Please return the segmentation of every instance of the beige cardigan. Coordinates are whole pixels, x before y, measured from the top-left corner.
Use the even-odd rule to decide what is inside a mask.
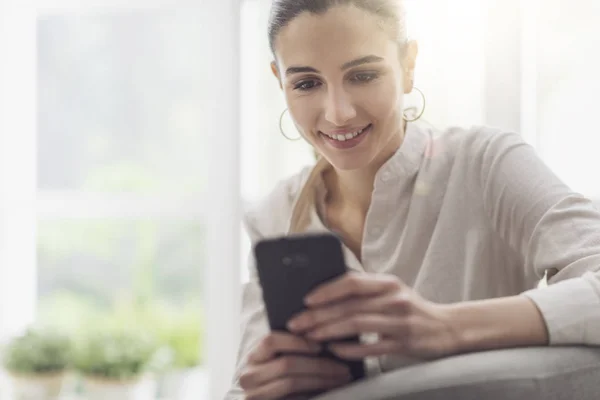
[[[551,345],[571,344],[600,345],[600,214],[586,198],[572,191],[551,172],[519,135],[482,127],[468,129],[450,129],[441,133],[409,123],[405,140],[400,149],[377,173],[371,204],[366,220],[362,249],[362,263],[345,247],[346,260],[351,269],[368,273],[394,274],[430,301],[448,303],[524,294],[537,304],[547,324]],[[252,241],[299,231],[327,231],[317,212],[318,201],[325,194],[320,172],[329,166],[321,160],[316,165],[280,183],[265,200],[246,215],[245,222]],[[250,281],[243,287],[242,336],[239,349],[235,383],[226,398],[231,400],[244,398],[237,381],[249,350],[269,331],[253,260],[251,256]],[[399,357],[382,357],[366,361],[370,376],[402,366],[407,361]],[[537,284],[548,271],[550,287],[537,289]]]

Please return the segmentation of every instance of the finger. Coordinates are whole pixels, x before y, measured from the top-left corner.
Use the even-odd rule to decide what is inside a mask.
[[[342,359],[349,360],[361,360],[367,357],[372,357],[393,354],[400,354],[405,350],[401,340],[387,339],[383,339],[375,343],[365,344],[355,344],[337,343],[329,345],[329,349],[336,355]]]
[[[336,378],[337,377],[349,377],[350,373],[349,368],[343,364],[324,358],[307,357],[297,356],[283,356],[276,359],[260,365],[249,365],[246,370],[240,377],[240,384],[242,388],[247,389],[259,387],[275,380],[289,376],[299,375]]]
[[[264,338],[261,341],[255,349],[249,354],[248,362],[252,364],[258,364],[263,363],[274,358],[281,353],[312,354],[318,354],[321,350],[321,346],[318,344],[297,336],[281,332],[272,332]]]
[[[376,296],[368,298],[357,298],[346,300],[333,304],[307,310],[289,321],[288,328],[295,333],[300,334],[324,324],[352,316],[356,314],[366,314],[377,313],[389,315],[406,315],[412,310],[412,302],[408,293],[403,292],[382,296]]]
[[[305,303],[311,307],[337,302],[348,298],[357,296],[361,297],[366,296],[371,296],[399,290],[403,287],[402,283],[394,276],[383,274],[348,273],[340,278],[319,287],[305,298]]]
[[[312,340],[319,341],[326,341],[330,340],[341,339],[366,333],[377,333],[381,335],[401,335],[405,324],[398,317],[376,314],[360,314],[355,316],[335,321],[325,325],[320,326],[307,333],[307,337]]]
[[[297,376],[293,377],[289,377],[271,382],[259,388],[253,389],[246,392],[246,400],[275,400],[285,398],[291,395],[303,393],[307,393],[317,391],[325,391],[340,387],[350,382],[350,378],[312,377]]]

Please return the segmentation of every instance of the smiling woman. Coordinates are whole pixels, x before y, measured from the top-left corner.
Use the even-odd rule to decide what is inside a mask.
[[[405,1],[407,21],[407,37],[419,39],[418,67],[415,76],[415,84],[427,97],[427,106],[421,119],[441,128],[452,125],[483,123],[486,106],[485,81],[485,4],[478,0],[456,0],[454,8],[445,0]],[[286,110],[287,105],[268,67],[269,62],[273,60],[273,54],[265,34],[265,28],[269,22],[271,1],[245,0],[242,5],[242,136],[242,191],[244,199],[251,203],[266,195],[276,183],[294,173],[299,169],[314,162],[313,148],[304,141],[289,141],[282,134],[292,139],[299,138],[294,121]],[[415,108],[415,115],[423,109],[422,97],[414,92],[404,98],[407,115],[410,107]],[[499,58],[489,61],[495,64],[511,61],[499,48],[492,53]],[[372,70],[355,78],[368,81],[372,78]],[[510,93],[496,91],[494,97],[508,98]],[[509,105],[503,104],[497,108],[498,112],[510,110]],[[313,89],[315,82],[307,82],[304,87]],[[497,109],[488,107],[488,112]],[[243,267],[244,276],[248,269]]]
[[[470,128],[438,129],[415,122],[404,114],[408,98],[414,90],[418,45],[406,36],[406,24],[400,1],[274,0],[269,27],[271,70],[287,104],[292,122],[301,137],[321,155],[317,163],[294,174],[277,185],[264,200],[247,212],[245,222],[253,245],[267,238],[308,233],[334,233],[342,240],[346,263],[352,272],[318,288],[303,300],[306,308],[290,322],[286,331],[270,331],[266,319],[256,264],[249,263],[250,280],[244,285],[243,332],[239,350],[236,379],[227,399],[268,400],[299,394],[327,391],[348,384],[350,375],[342,362],[334,364],[313,354],[324,346],[342,360],[364,360],[370,377],[399,368],[409,360],[420,362],[467,352],[528,346],[600,344],[600,235],[600,215],[588,199],[574,192],[552,173],[521,136],[504,129],[515,121],[508,117],[501,128],[477,125]],[[376,334],[376,340],[339,344],[335,341],[359,335],[365,338]],[[538,281],[551,271],[548,287],[538,288]],[[439,59],[438,67],[453,58],[448,53]],[[461,84],[448,94],[457,101]],[[485,52],[485,63],[489,66],[493,51]],[[445,27],[454,27],[457,21],[451,20]]]

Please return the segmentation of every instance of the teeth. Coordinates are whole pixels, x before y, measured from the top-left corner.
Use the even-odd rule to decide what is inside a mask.
[[[325,134],[332,139],[340,141],[344,141],[352,139],[356,137],[363,132],[365,128],[353,133],[348,133],[344,135],[340,134],[339,135],[329,134]]]

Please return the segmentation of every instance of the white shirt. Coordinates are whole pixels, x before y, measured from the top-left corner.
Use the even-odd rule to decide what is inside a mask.
[[[540,310],[547,325],[551,345],[573,344],[600,345],[600,213],[588,199],[572,191],[545,165],[519,135],[482,127],[467,129],[454,128],[441,133],[409,123],[403,145],[377,172],[371,204],[365,222],[360,263],[348,248],[344,248],[347,263],[352,270],[395,275],[426,299],[442,304],[524,294],[533,300]],[[279,184],[265,200],[246,214],[245,223],[253,245],[262,238],[286,235],[293,231],[328,231],[317,211],[324,195],[320,169],[327,168],[327,163],[323,161]],[[242,336],[238,356],[236,381],[226,399],[243,399],[243,393],[237,382],[248,353],[269,330],[254,263],[251,256],[249,282],[243,287]],[[407,361],[399,357],[387,356],[367,360],[368,374],[373,375],[402,366]],[[536,287],[547,271],[549,287]]]

